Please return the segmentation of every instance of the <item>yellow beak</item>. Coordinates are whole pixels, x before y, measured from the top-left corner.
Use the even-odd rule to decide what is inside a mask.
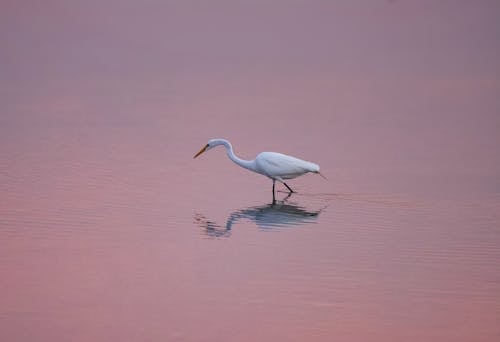
[[[193,158],[196,158],[197,157],[207,150],[208,145],[209,146],[208,144],[202,148],[198,153],[195,154]]]

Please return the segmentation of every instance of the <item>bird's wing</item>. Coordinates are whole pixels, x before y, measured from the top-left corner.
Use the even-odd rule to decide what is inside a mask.
[[[297,177],[308,172],[318,172],[320,167],[316,164],[283,154],[274,152],[261,152],[256,158],[256,163],[259,170],[262,173],[272,178],[277,178],[288,179]]]

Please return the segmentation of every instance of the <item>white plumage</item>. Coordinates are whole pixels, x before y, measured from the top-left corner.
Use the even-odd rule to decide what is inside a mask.
[[[319,165],[277,152],[262,152],[253,160],[245,160],[241,159],[235,155],[232,146],[230,142],[224,139],[212,139],[193,157],[195,158],[204,152],[214,147],[221,145],[225,147],[228,157],[234,162],[244,168],[268,177],[273,180],[273,200],[274,196],[275,182],[278,181],[284,184],[290,192],[295,192],[283,181],[287,179],[292,179],[307,173],[316,173],[321,175]]]
[[[256,157],[255,162],[258,172],[276,180],[291,179],[295,178],[309,172],[319,172],[319,166],[316,164],[283,154],[275,152],[262,152]]]

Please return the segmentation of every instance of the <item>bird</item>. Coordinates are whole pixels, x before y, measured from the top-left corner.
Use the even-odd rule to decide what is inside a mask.
[[[319,165],[314,163],[284,154],[276,152],[262,152],[258,154],[254,160],[244,160],[235,155],[233,149],[232,145],[227,139],[211,139],[199,152],[195,154],[193,158],[196,158],[206,151],[218,146],[224,146],[229,159],[238,165],[246,169],[265,176],[271,179],[273,183],[272,187],[273,201],[275,200],[275,185],[276,181],[280,182],[288,189],[290,194],[296,192],[284,181],[309,173],[314,173],[319,175],[326,179],[326,177],[321,174]]]

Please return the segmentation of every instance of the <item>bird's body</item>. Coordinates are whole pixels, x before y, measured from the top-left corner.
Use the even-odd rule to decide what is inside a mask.
[[[292,179],[310,172],[320,174],[318,165],[314,163],[280,153],[274,152],[260,152],[254,160],[245,160],[241,159],[235,155],[232,146],[230,142],[224,139],[212,139],[193,157],[195,158],[204,152],[214,147],[221,145],[225,147],[228,157],[234,162],[240,166],[249,170],[266,176],[273,180],[273,200],[274,194],[275,182],[278,181],[284,184],[290,192],[294,192],[283,180]]]
[[[299,159],[291,156],[275,152],[262,152],[254,160],[257,172],[269,177],[269,178],[281,181],[285,179],[292,179],[307,173],[312,172],[319,173],[319,167],[317,164]]]

